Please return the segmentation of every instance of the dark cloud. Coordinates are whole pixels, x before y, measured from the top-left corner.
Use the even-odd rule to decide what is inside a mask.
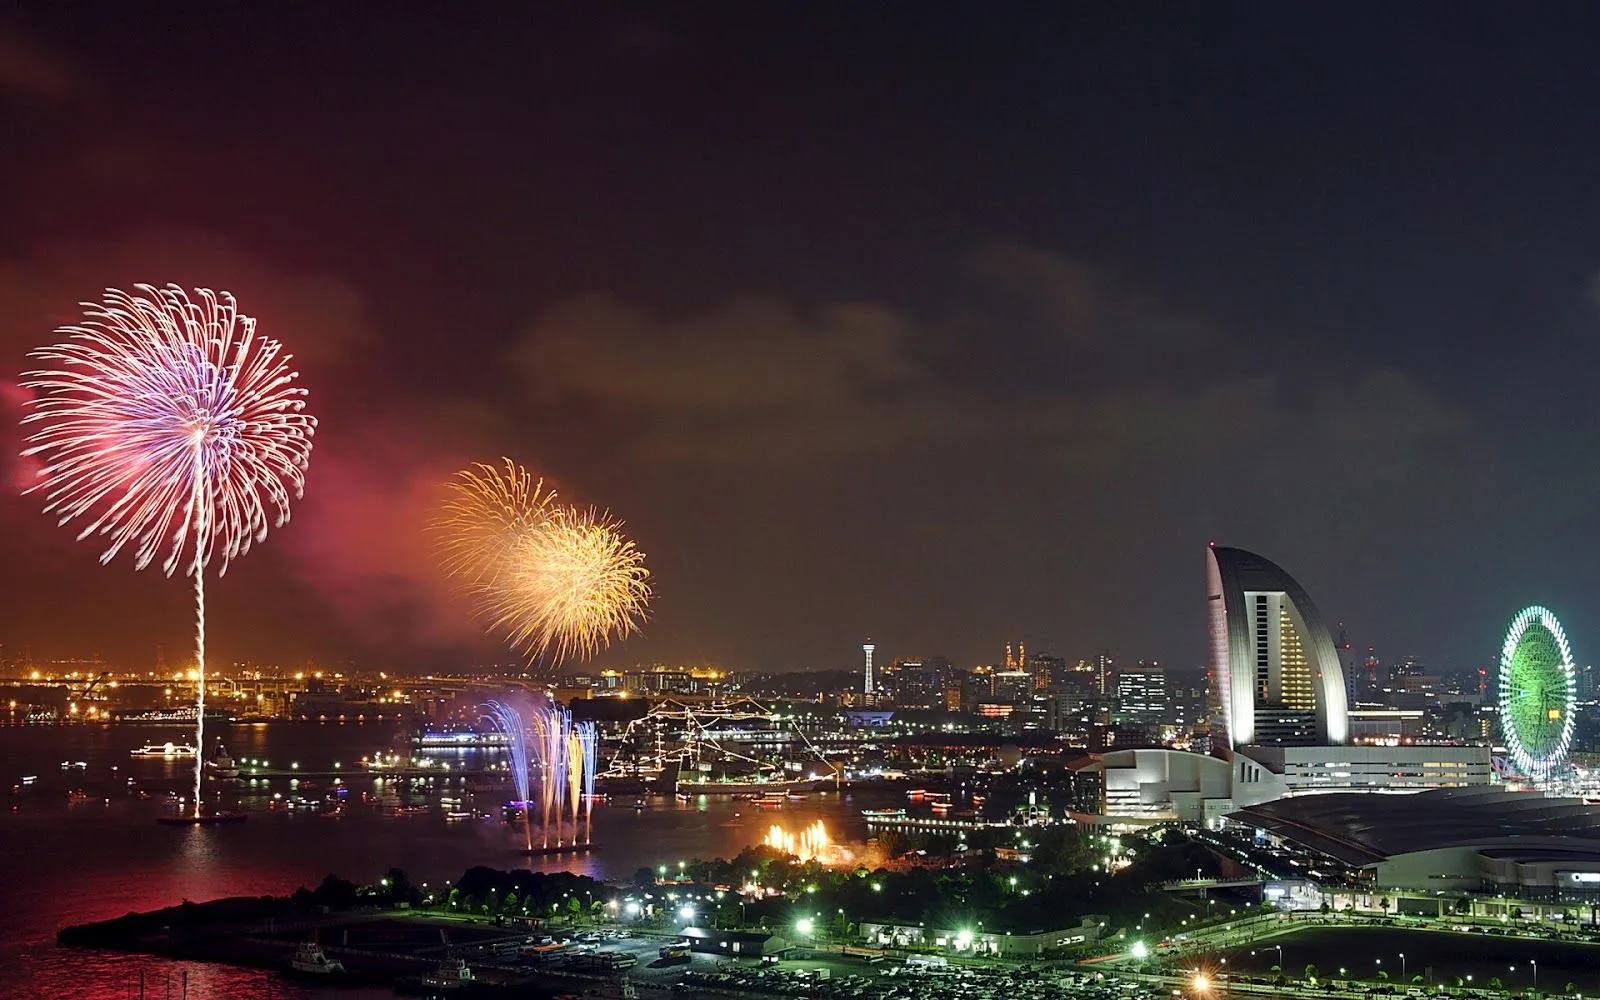
[[[0,24],[0,94],[8,91],[15,95],[63,103],[85,90],[85,82],[80,73],[65,56],[12,28]]]
[[[641,451],[652,458],[786,463],[861,452],[879,452],[938,433],[950,420],[940,415],[939,380],[915,355],[917,331],[912,323],[890,308],[871,304],[829,304],[808,308],[774,297],[740,297],[699,313],[665,318],[607,296],[592,296],[555,306],[538,316],[513,352],[530,398],[544,403],[592,407],[611,417],[619,433],[636,441]]]
[[[284,342],[306,370],[324,371],[335,368],[355,351],[373,343],[376,337],[362,294],[346,281],[321,274],[299,272],[274,265],[229,239],[195,230],[143,231],[119,238],[98,240],[60,239],[36,245],[23,257],[0,261],[0,350],[14,358],[53,340],[55,327],[77,322],[82,301],[97,301],[106,287],[130,288],[135,284],[178,284],[187,288],[206,287],[233,292],[243,313],[256,317],[260,333]]]

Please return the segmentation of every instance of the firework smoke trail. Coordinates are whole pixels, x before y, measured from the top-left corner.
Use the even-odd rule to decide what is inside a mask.
[[[508,749],[513,778],[522,812],[526,846],[531,851],[531,821],[532,803],[530,799],[528,749],[527,733],[520,714],[515,708],[500,701],[490,701],[487,706],[492,724],[508,736]]]
[[[581,749],[581,756],[585,805],[585,829],[584,844],[592,844],[592,815],[598,758],[598,734],[595,723],[591,722],[579,723],[577,728]]]
[[[81,520],[80,540],[98,534],[108,543],[99,560],[108,564],[125,546],[133,549],[136,569],[143,569],[166,550],[160,566],[169,577],[181,566],[195,577],[197,684],[195,815],[199,815],[204,752],[205,641],[203,576],[214,557],[220,559],[219,573],[290,517],[290,497],[300,498],[317,420],[304,412],[306,393],[277,341],[257,335],[255,319],[239,314],[232,295],[199,288],[193,300],[181,287],[137,285],[133,293],[108,288],[101,303],[85,303],[82,322],[57,330],[69,339],[29,355],[48,366],[23,373],[21,385],[34,393],[22,424],[33,427],[22,455],[42,460],[39,482],[27,490],[44,494],[44,513],[56,515],[59,525]]]
[[[493,630],[506,632],[511,643],[534,657],[550,655],[556,664],[573,654],[587,657],[636,631],[646,615],[651,592],[644,554],[621,533],[621,524],[593,511],[556,507],[540,529],[526,533],[514,549],[485,610]]]

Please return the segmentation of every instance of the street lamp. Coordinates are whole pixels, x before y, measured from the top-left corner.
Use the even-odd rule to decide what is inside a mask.
[[[1532,967],[1533,979],[1533,987],[1536,992],[1537,990],[1537,959],[1530,959]]]
[[[1402,981],[1405,981],[1406,977],[1406,961],[1404,953],[1398,953],[1402,964]]]

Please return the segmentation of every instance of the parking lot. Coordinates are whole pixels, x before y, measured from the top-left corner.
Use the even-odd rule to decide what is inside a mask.
[[[817,961],[802,961],[771,966],[725,964],[712,970],[693,969],[684,976],[684,987],[698,992],[719,991],[741,994],[793,995],[844,1000],[914,1000],[931,997],[940,1000],[1041,1000],[1066,996],[1075,1000],[1162,1000],[1160,995],[1139,984],[1054,970],[921,966],[886,961],[875,965],[861,964],[846,972],[822,964],[827,976],[819,978]]]

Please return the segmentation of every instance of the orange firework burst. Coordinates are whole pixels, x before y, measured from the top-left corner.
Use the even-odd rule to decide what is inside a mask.
[[[443,565],[447,573],[480,598],[494,587],[524,538],[547,523],[552,514],[556,493],[544,489],[543,480],[534,480],[528,471],[503,458],[504,468],[479,463],[461,472],[448,484],[446,497],[433,524]]]
[[[554,664],[575,653],[585,657],[638,630],[645,617],[651,590],[643,553],[621,533],[622,524],[601,513],[555,505],[556,495],[509,459],[503,469],[482,464],[458,474],[434,524],[445,569],[465,587],[491,631],[500,633],[532,660],[548,658]]]
[[[506,632],[511,642],[534,657],[550,654],[557,662],[574,653],[586,657],[638,630],[646,615],[651,589],[643,553],[621,533],[622,524],[592,510],[557,507],[539,529],[527,532],[515,547],[490,608],[492,627]]]

